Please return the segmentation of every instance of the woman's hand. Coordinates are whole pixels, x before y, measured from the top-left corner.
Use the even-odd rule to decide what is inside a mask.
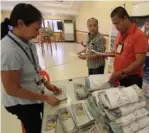
[[[61,93],[61,90],[54,85],[53,85],[48,82],[46,85],[46,88],[51,91],[54,92],[55,95],[57,95]]]
[[[52,96],[47,96],[45,101],[49,104],[53,106],[55,106],[59,104],[60,102],[61,101],[56,98]]]

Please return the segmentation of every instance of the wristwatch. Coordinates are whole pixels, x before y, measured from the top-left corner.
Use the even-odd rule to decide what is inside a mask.
[[[124,71],[123,70],[121,71],[122,77],[121,75],[122,78],[126,76]]]

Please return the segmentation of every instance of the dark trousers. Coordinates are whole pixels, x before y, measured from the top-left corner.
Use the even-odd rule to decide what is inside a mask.
[[[26,133],[41,133],[41,129],[42,121],[41,113],[43,113],[43,102],[42,104],[38,104],[24,105],[18,105],[10,107],[5,107],[7,111],[17,116],[21,121],[24,126]]]
[[[105,66],[101,66],[99,67],[94,69],[90,69],[89,67],[88,72],[89,75],[100,74],[104,74],[104,70]]]
[[[120,85],[123,86],[127,87],[132,85],[137,84],[141,89],[142,87],[143,81],[142,77],[141,77],[138,75],[130,75],[120,80]]]

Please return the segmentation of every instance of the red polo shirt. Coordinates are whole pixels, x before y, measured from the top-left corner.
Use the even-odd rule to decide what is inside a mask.
[[[116,54],[114,62],[114,70],[115,72],[120,71],[126,68],[136,60],[136,54],[146,54],[147,52],[147,47],[148,43],[147,36],[137,27],[135,23],[132,23],[126,34],[122,36],[121,32],[120,34],[119,32],[116,38],[114,46],[115,51],[116,53],[118,45],[120,42],[123,46],[123,49],[121,53],[122,54]],[[143,68],[143,66],[140,66],[140,68],[134,72],[130,73],[131,74],[140,74],[138,75],[142,76]]]

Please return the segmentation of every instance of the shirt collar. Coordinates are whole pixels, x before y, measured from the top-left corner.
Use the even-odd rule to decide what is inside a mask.
[[[94,36],[91,36],[90,33],[88,33],[88,37],[91,39],[95,37],[101,33],[97,32],[98,33]]]
[[[10,31],[8,33],[9,37],[10,36],[15,40],[25,49],[27,49],[31,47],[32,43],[29,42],[28,44],[24,42],[16,36]]]
[[[127,32],[128,34],[132,34],[135,30],[136,28],[136,24],[137,23],[133,22]]]

